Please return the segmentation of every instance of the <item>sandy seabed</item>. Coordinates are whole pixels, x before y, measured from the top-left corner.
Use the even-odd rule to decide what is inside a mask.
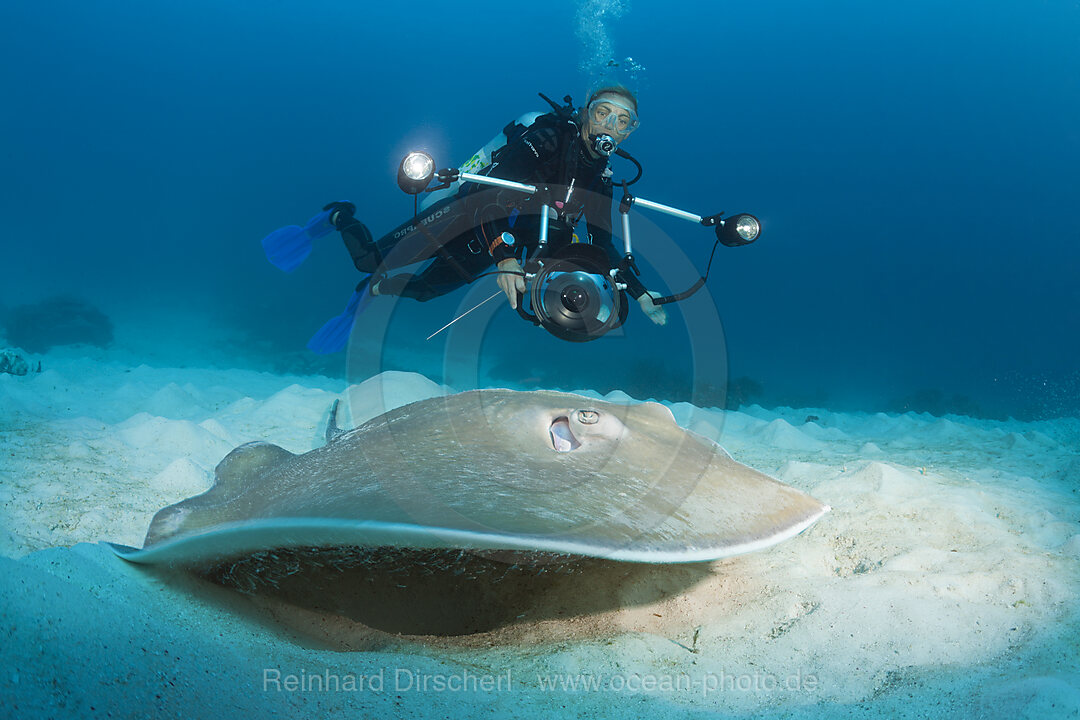
[[[418,374],[386,373],[348,390],[337,380],[233,370],[147,367],[116,354],[52,351],[39,375],[0,375],[0,697],[9,717],[323,717],[597,717],[1080,717],[1080,419],[1024,423],[948,416],[835,413],[821,408],[724,411],[669,403],[679,424],[719,442],[738,460],[816,496],[834,509],[805,533],[768,550],[712,563],[699,582],[678,593],[647,592],[648,576],[618,589],[622,603],[585,617],[552,619],[515,632],[459,642],[387,635],[358,651],[331,650],[306,641],[231,590],[193,579],[163,577],[122,561],[101,540],[139,546],[155,510],[209,488],[217,462],[236,445],[260,438],[300,453],[320,445],[328,406],[347,394],[354,425],[387,409],[437,394],[441,388]]]

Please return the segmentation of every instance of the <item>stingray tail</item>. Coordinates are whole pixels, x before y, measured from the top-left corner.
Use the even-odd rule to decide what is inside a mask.
[[[328,444],[336,438],[346,432],[341,430],[337,422],[337,413],[341,400],[335,399],[330,409],[325,432],[325,442]]]

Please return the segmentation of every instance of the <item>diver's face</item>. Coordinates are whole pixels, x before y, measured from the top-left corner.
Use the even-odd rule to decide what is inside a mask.
[[[602,96],[589,105],[588,111],[590,124],[594,127],[594,133],[606,133],[611,135],[619,142],[630,134],[636,124],[635,113],[625,106],[625,101],[617,97],[607,96]]]
[[[617,144],[625,140],[638,124],[637,114],[628,105],[626,100],[620,96],[611,94],[604,94],[593,100],[586,109],[586,121],[582,126],[582,136],[591,152],[591,138],[604,134],[611,136]]]

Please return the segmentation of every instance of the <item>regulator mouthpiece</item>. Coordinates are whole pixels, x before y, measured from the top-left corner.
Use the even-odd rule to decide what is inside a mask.
[[[604,134],[600,134],[593,137],[592,147],[595,153],[602,156],[609,157],[614,153],[617,143],[611,135]]]

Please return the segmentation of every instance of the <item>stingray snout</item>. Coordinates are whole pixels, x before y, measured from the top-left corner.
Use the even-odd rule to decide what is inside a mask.
[[[565,414],[559,412],[549,425],[549,439],[551,447],[558,452],[569,452],[597,442],[608,443],[618,441],[626,433],[626,427],[615,415],[592,408],[569,411]]]

